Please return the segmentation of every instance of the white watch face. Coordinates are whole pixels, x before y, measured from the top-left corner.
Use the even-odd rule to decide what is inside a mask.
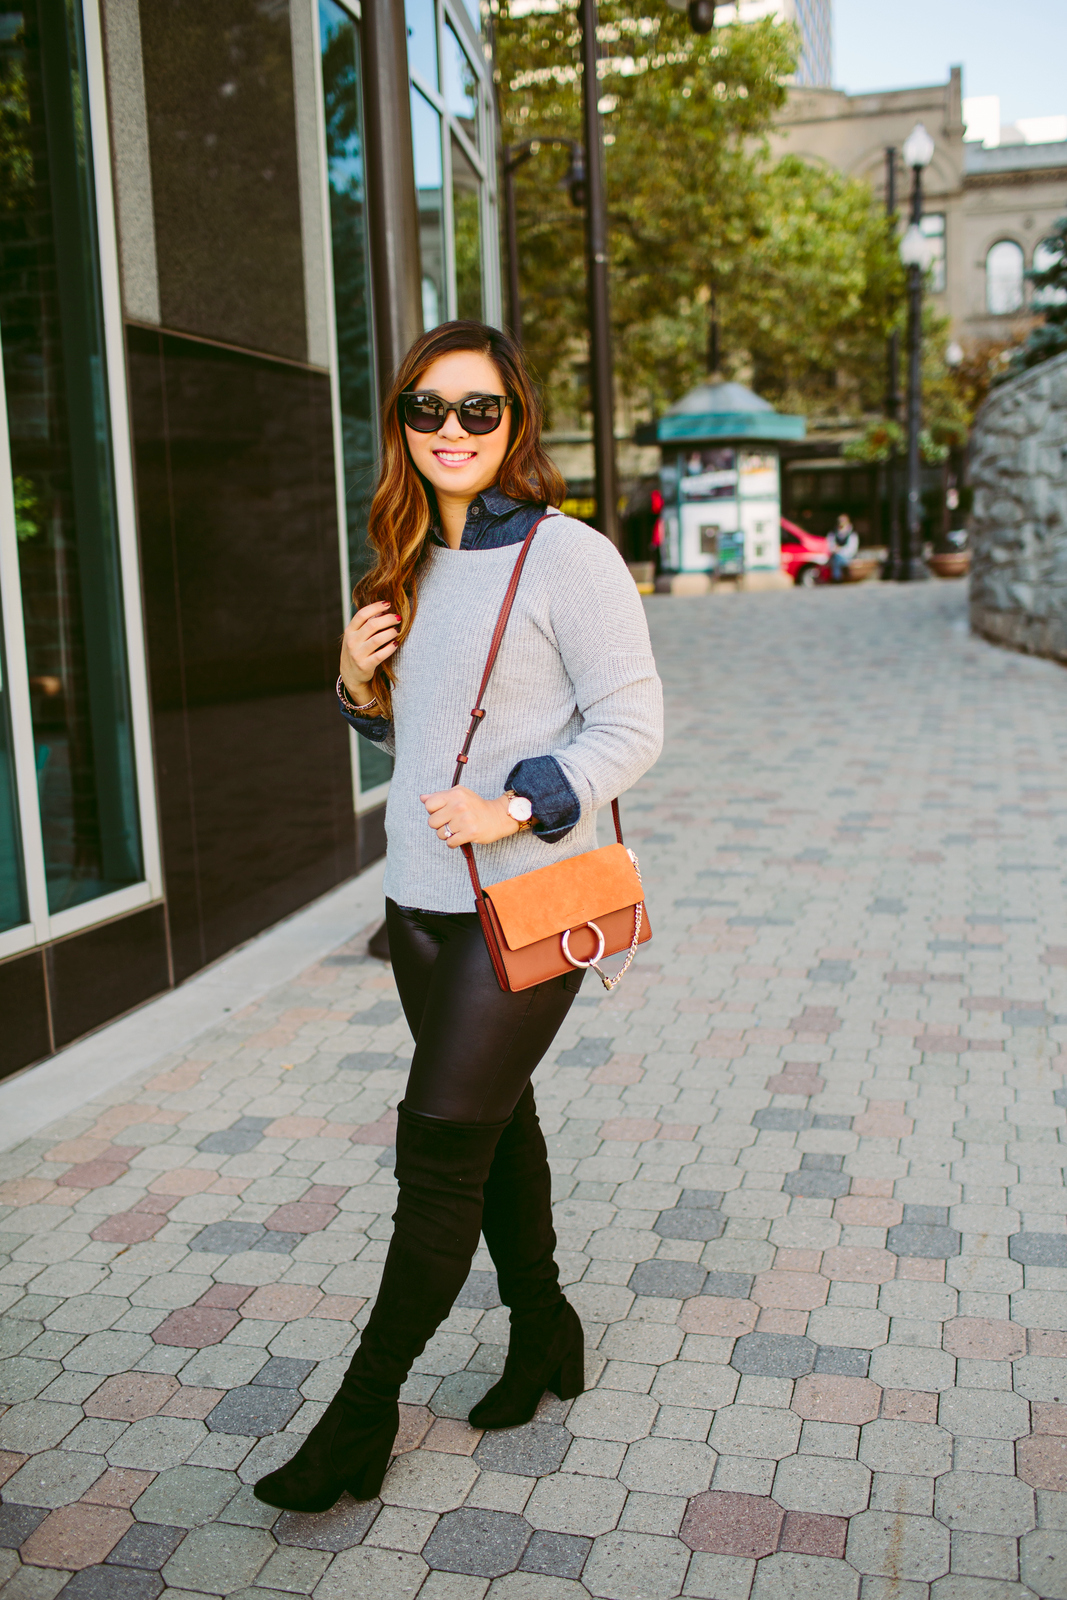
[[[519,822],[529,821],[532,815],[532,802],[525,796],[515,796],[509,801],[508,813],[513,819]]]

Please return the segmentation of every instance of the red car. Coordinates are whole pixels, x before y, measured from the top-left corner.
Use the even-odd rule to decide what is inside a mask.
[[[793,522],[782,518],[780,535],[781,549],[780,563],[782,571],[792,578],[796,585],[808,587],[813,586],[820,581],[821,570],[829,562],[829,545],[826,537],[810,534]]]

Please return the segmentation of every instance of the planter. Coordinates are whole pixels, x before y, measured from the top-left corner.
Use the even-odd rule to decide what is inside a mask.
[[[968,574],[971,566],[971,551],[966,550],[934,554],[928,558],[927,563],[930,570],[937,576],[944,579],[962,578]]]
[[[876,576],[881,565],[877,558],[862,558],[853,560],[847,569],[846,581],[850,583],[860,583],[868,581]]]

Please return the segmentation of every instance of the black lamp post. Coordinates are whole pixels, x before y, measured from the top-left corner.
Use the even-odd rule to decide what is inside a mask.
[[[581,0],[583,91],[583,126],[585,147],[587,280],[590,333],[590,389],[593,418],[596,504],[599,529],[618,547],[620,543],[614,428],[614,396],[608,284],[607,212],[599,97],[596,0]]]
[[[892,441],[886,468],[886,480],[888,507],[888,556],[882,571],[883,580],[895,580],[899,576],[901,560],[900,481],[899,460],[896,444]],[[894,329],[887,340],[887,385],[885,402],[887,419],[896,425],[900,419],[901,398],[899,380],[900,333]],[[885,201],[888,225],[892,227],[896,212],[896,182],[897,152],[894,147],[887,147]]]
[[[922,209],[922,173],[933,157],[934,142],[922,123],[917,123],[903,146],[904,161],[913,172],[910,221],[900,246],[900,257],[907,269],[908,283],[907,489],[906,517],[900,564],[897,575],[899,581],[918,581],[928,577],[922,554],[922,515],[920,470],[922,300],[924,275],[930,261],[930,246],[921,229]]]

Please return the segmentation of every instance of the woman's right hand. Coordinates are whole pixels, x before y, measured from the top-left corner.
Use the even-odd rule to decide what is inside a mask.
[[[400,620],[387,601],[371,602],[356,612],[344,631],[340,662],[340,673],[349,694],[357,704],[367,698],[367,688],[378,665],[396,650]]]

